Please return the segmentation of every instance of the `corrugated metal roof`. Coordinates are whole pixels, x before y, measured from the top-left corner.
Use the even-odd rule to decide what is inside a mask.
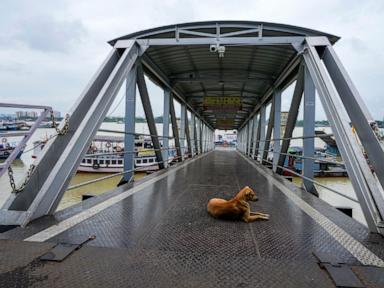
[[[218,53],[209,52],[209,45],[169,45],[165,46],[150,46],[145,53],[162,71],[195,110],[200,112],[214,128],[222,128],[215,119],[235,118],[233,128],[239,127],[249,113],[259,102],[261,96],[265,93],[287,65],[297,54],[296,50],[290,45],[275,45],[265,46],[243,45],[225,45],[225,53],[223,58],[218,57]],[[339,38],[337,36],[309,29],[287,25],[262,22],[238,21],[212,21],[210,22],[197,22],[165,26],[133,33],[109,41],[112,46],[119,40],[132,39],[150,39],[173,38],[177,37],[177,31],[185,29],[196,32],[216,34],[219,25],[221,35],[246,29],[256,29],[262,27],[262,37],[293,36],[325,36],[334,44]],[[233,112],[208,109],[202,106],[204,96],[229,97],[241,97],[241,109]],[[242,34],[241,37],[258,37],[257,31],[250,30],[249,34]],[[183,34],[182,38],[201,37],[193,35]]]

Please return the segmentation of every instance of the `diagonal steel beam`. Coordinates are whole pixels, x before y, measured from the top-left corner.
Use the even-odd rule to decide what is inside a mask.
[[[149,130],[151,135],[151,139],[155,150],[155,154],[160,168],[163,169],[164,167],[163,159],[161,151],[161,147],[158,136],[154,118],[150,101],[143,70],[142,66],[139,62],[137,69],[137,80],[138,88],[146,118]]]
[[[183,103],[189,107],[189,109],[195,113],[199,119],[205,122],[208,126],[212,128],[212,126],[207,122],[203,118],[187,101],[185,97],[179,90],[172,86],[172,85],[165,73],[162,71],[146,53],[144,53],[141,57],[141,62],[145,68],[149,71],[156,82],[161,84],[169,88],[173,94],[179,101]],[[145,45],[141,47],[149,47]]]
[[[381,223],[383,221],[384,207],[383,195],[379,189],[377,181],[371,172],[361,149],[354,137],[349,123],[349,119],[343,109],[343,106],[331,80],[315,48],[307,42],[306,49],[303,55],[307,66],[314,83],[325,112],[330,123],[339,149],[355,192],[361,206],[370,231],[373,232],[382,232]]]
[[[304,89],[304,69],[303,65],[300,65],[296,83],[288,115],[285,132],[284,133],[284,141],[283,139],[280,152],[283,153],[279,155],[278,166],[279,166],[276,171],[278,174],[282,174],[284,170],[280,167],[283,167],[285,162],[286,154],[288,150],[290,143],[290,139],[292,136],[294,128],[296,123],[300,105]]]
[[[185,124],[185,133],[187,142],[188,152],[190,155],[191,158],[193,156],[192,151],[193,150],[191,144],[191,139],[189,123],[188,114],[186,111]]]
[[[262,159],[262,163],[264,164],[268,164],[268,163],[264,161],[267,160],[270,143],[271,135],[272,135],[272,131],[274,124],[274,120],[275,102],[275,98],[273,98],[270,112],[268,124],[265,141],[263,144],[264,146]]]
[[[330,75],[352,123],[355,128],[361,142],[366,150],[368,157],[381,184],[384,188],[384,156],[383,145],[378,140],[370,124],[375,122],[372,116],[368,110],[360,95],[338,57],[334,50],[331,46],[327,46],[324,51],[323,57],[323,61]]]
[[[78,166],[89,147],[93,138],[105,117],[128,72],[134,64],[138,56],[138,49],[132,40],[130,48],[121,51],[113,50],[109,56],[76,103],[70,114],[69,129],[67,134],[56,138],[47,146],[47,150],[39,161],[36,168],[23,192],[18,194],[12,202],[8,210],[27,211],[23,218],[19,218],[17,225],[25,225],[31,220],[55,211],[67,187],[72,176],[76,171]]]
[[[163,159],[165,167],[169,166],[168,165],[169,146],[169,128],[170,108],[170,103],[171,95],[170,97],[171,92],[169,88],[166,87],[164,90],[163,115],[163,136],[164,138],[162,139],[163,143]]]
[[[182,155],[181,150],[179,133],[177,123],[173,99],[173,93],[171,93],[170,102],[170,113],[171,119],[172,129],[175,145],[178,158],[178,161],[181,162],[182,160]]]

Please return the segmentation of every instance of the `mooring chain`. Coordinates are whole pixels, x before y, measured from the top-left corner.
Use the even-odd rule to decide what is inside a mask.
[[[52,126],[56,131],[58,135],[64,135],[68,132],[69,126],[69,114],[66,114],[64,118],[64,123],[65,123],[62,129],[60,129],[58,128],[58,124],[56,123],[53,111],[50,111],[50,115],[52,123]]]
[[[35,165],[31,164],[27,172],[27,175],[23,182],[21,186],[17,188],[15,182],[13,174],[13,171],[11,166],[8,167],[8,172],[10,183],[10,185],[12,189],[12,193],[18,193],[22,191],[25,187],[29,180],[35,167]]]

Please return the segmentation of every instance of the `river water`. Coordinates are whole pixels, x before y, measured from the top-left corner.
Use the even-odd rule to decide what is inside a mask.
[[[64,195],[59,205],[58,210],[63,209],[81,201],[82,195],[86,194],[91,195],[97,195],[114,188],[120,180],[121,176],[115,177],[92,184],[68,191]],[[29,151],[22,155],[21,159],[16,160],[12,166],[15,175],[16,181],[21,181],[25,176],[26,171],[33,162],[32,155],[33,141],[40,140],[55,134],[54,129],[45,128],[43,129],[37,129],[24,151]],[[352,208],[353,217],[365,225],[365,220],[359,205],[328,190],[321,187],[317,187],[320,194],[320,198],[334,206],[346,208]],[[340,192],[356,199],[351,183],[347,177],[320,177],[315,179],[322,184],[329,186]],[[76,184],[108,175],[104,173],[89,173],[79,172],[71,179],[70,186]],[[11,189],[9,183],[9,179],[7,175],[0,178],[0,207],[9,196]],[[101,128],[106,129],[123,131],[125,125],[116,123],[103,123]],[[149,133],[146,123],[136,123],[136,133]],[[296,127],[292,137],[302,136],[302,127]],[[302,146],[302,140],[291,140],[291,146]],[[324,147],[324,142],[316,137],[315,144],[316,147]],[[317,130],[323,130],[327,133],[331,133],[331,129],[328,127],[317,128]],[[135,179],[140,178],[146,175],[145,173],[135,173]],[[301,179],[294,177],[294,184],[301,185]],[[160,135],[162,131],[162,124],[156,124]],[[15,139],[7,139],[11,142]],[[104,132],[98,134],[109,134]]]

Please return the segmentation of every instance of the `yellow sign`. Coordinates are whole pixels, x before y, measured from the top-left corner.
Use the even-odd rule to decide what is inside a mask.
[[[139,157],[148,156],[153,156],[155,155],[155,151],[152,149],[142,149],[144,150],[139,149],[138,151],[138,155]]]
[[[217,97],[207,96],[203,98],[203,105],[206,106],[241,106],[241,98],[239,97]]]
[[[234,126],[234,119],[218,119],[217,122],[217,126],[220,127],[230,127]]]

